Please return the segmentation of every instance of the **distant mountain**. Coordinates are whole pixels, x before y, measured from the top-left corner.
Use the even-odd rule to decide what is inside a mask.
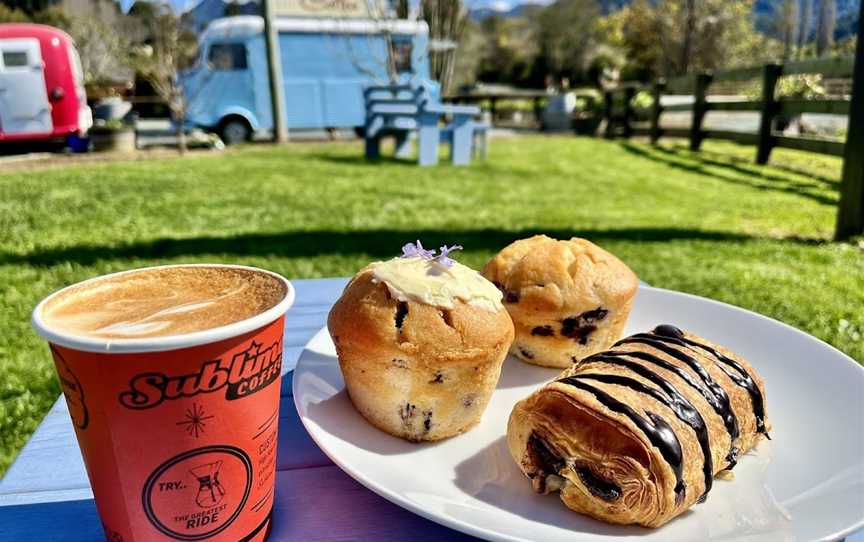
[[[526,10],[551,4],[556,0],[466,0],[465,3],[469,11],[469,16],[476,21],[480,21],[490,16],[511,17],[516,17],[524,15]],[[630,3],[631,0],[599,0],[602,13],[607,14],[613,12]]]

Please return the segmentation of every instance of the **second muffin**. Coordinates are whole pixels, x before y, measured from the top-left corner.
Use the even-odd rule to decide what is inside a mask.
[[[387,433],[413,441],[437,440],[463,432],[478,422],[498,381],[502,364],[513,338],[513,325],[502,305],[500,293],[476,271],[455,262],[449,268],[436,261],[419,256],[372,263],[354,277],[329,313],[328,326],[335,345],[348,393],[357,410],[371,423]]]
[[[542,234],[512,243],[495,256],[484,268],[483,275],[503,291],[505,306],[513,319],[516,334],[511,353],[526,362],[544,366],[565,368],[587,356],[605,349],[621,336],[629,314],[638,283],[636,275],[615,256],[584,239],[556,240]]]

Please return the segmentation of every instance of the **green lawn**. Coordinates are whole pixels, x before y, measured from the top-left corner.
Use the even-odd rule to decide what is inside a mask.
[[[829,243],[835,216],[840,160],[790,151],[776,151],[773,166],[757,167],[750,163],[754,148],[710,143],[699,157],[672,145],[657,150],[647,145],[580,138],[527,136],[493,141],[488,162],[457,170],[447,165],[424,169],[402,162],[363,163],[360,143],[298,144],[280,148],[260,146],[177,159],[89,164],[38,172],[0,173],[0,436],[0,474],[5,469],[59,393],[47,349],[29,328],[29,313],[40,298],[60,287],[97,274],[151,264],[190,262],[233,262],[265,267],[294,278],[349,275],[370,259],[395,255],[403,243],[419,237],[428,247],[451,242],[466,246],[460,260],[477,268],[509,241],[541,231],[557,237],[584,236],[618,254],[648,283],[720,299],[770,315],[826,340],[858,360],[864,360],[864,253],[858,245]]]

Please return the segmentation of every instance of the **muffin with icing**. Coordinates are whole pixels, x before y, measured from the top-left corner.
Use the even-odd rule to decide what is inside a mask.
[[[329,314],[328,327],[337,351],[340,366],[351,401],[362,416],[376,427],[392,435],[413,441],[434,441],[461,433],[478,423],[497,383],[503,362],[514,336],[513,323],[503,306],[501,292],[477,272],[450,259],[447,254],[453,249],[444,246],[437,257],[430,251],[424,250],[419,243],[403,246],[403,257],[370,264],[354,276]]]
[[[513,320],[516,336],[510,352],[523,361],[543,366],[565,368],[592,354],[607,349],[622,335],[638,284],[636,275],[618,258],[587,240],[575,237],[568,240],[556,240],[543,235],[516,241],[506,247],[485,266],[482,274],[503,292],[505,306]]]

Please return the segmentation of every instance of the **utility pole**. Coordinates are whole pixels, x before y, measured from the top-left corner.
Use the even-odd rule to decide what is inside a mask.
[[[847,135],[844,152],[843,173],[840,190],[841,194],[835,236],[836,240],[843,240],[858,235],[864,234],[864,39],[859,38],[857,44],[852,79],[853,79],[851,100],[849,110]],[[864,36],[864,2],[859,9],[858,36]]]
[[[273,123],[273,140],[278,143],[288,142],[288,132],[286,124],[285,99],[282,75],[280,50],[278,40],[278,31],[275,27],[272,6],[272,0],[263,0],[262,5],[264,17],[264,31],[267,59]]]

